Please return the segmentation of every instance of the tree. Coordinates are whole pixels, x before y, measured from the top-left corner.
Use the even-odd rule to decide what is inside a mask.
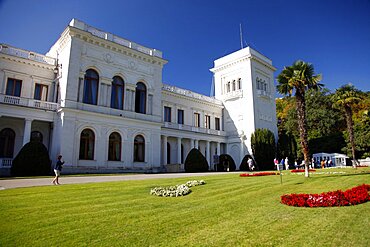
[[[36,142],[30,142],[25,144],[15,158],[14,158],[11,169],[11,176],[31,176],[50,175],[51,169],[51,163],[48,152],[46,148],[42,143]]]
[[[306,113],[305,94],[308,89],[312,89],[316,90],[320,89],[323,85],[319,83],[321,79],[321,75],[314,75],[314,68],[312,64],[301,61],[296,61],[292,66],[288,67],[284,67],[283,71],[278,75],[277,80],[279,84],[277,86],[277,91],[282,94],[291,96],[295,90],[296,105],[300,142],[304,156],[305,164],[305,176],[309,178],[309,173],[308,168],[310,163],[308,141],[307,134]]]
[[[252,134],[251,139],[251,146],[254,158],[257,164],[256,165],[262,170],[271,170],[275,167],[273,161],[275,157],[275,149],[276,151],[275,144],[275,139],[274,135],[270,130],[266,129],[256,129],[256,131]]]
[[[361,91],[357,90],[352,84],[344,85],[338,89],[336,91],[332,96],[333,106],[334,108],[343,110],[345,114],[346,120],[347,129],[349,137],[351,148],[353,161],[353,165],[355,168],[357,163],[356,159],[355,148],[355,139],[353,127],[353,121],[352,117],[354,104],[355,105],[360,102],[363,97]]]
[[[187,157],[186,158],[184,166],[185,170],[185,172],[204,172],[208,171],[208,163],[206,159],[198,149],[194,148],[189,152],[189,153]]]

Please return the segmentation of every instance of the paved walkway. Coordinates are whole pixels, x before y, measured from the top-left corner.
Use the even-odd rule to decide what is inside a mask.
[[[106,176],[102,175],[96,176],[75,176],[77,177],[69,176],[61,176],[60,181],[61,184],[71,184],[92,183],[103,182],[116,181],[139,180],[151,179],[170,178],[193,177],[205,176],[227,174],[231,172],[208,172],[206,173],[174,173],[152,174],[144,174],[122,175],[112,175]],[[24,178],[16,179],[4,179],[0,180],[0,189],[7,189],[24,187],[45,186],[54,186],[52,183],[53,177],[48,178],[36,178],[22,179]]]

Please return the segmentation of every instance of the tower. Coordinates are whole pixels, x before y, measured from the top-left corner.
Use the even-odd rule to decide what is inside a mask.
[[[272,64],[271,60],[250,47],[245,48],[220,58],[214,61],[214,68],[211,69],[214,75],[215,91],[215,98],[221,100],[224,105],[224,129],[227,133],[228,138],[227,143],[227,153],[232,156],[238,168],[244,156],[248,154],[252,155],[251,144],[251,136],[254,131],[259,128],[266,128],[273,132],[277,141],[277,129],[274,79],[273,73],[276,69]]]

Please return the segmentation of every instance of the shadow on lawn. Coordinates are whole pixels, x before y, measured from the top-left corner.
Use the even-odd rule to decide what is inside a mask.
[[[329,174],[325,176],[316,177],[315,175],[316,180],[317,179],[320,179],[330,177],[346,176],[357,176],[366,175],[370,175],[370,172],[362,172],[360,173],[341,174]]]

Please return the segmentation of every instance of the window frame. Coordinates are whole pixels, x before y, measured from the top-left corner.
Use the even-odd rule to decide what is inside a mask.
[[[0,158],[13,158],[14,156],[14,150],[15,144],[16,134],[14,130],[10,128],[3,128],[0,132]]]
[[[145,140],[144,136],[140,135],[136,135],[134,139],[134,162],[145,162]],[[142,140],[139,140],[139,138],[142,138]],[[139,153],[140,149],[142,153]]]
[[[178,124],[184,124],[184,110],[182,109],[178,109],[178,117],[177,121],[178,119]],[[180,120],[181,118],[181,122]]]
[[[194,114],[194,126],[196,127],[200,127],[200,114],[196,112]]]
[[[221,128],[220,123],[220,118],[219,117],[215,117],[215,130],[220,130],[220,126]]]
[[[113,132],[109,135],[108,142],[108,161],[121,161],[121,153],[122,143],[122,139],[121,135],[117,132]],[[118,144],[118,149],[117,147]],[[117,154],[118,151],[118,156]]]
[[[7,83],[6,90],[5,94],[11,96],[17,97],[21,97],[22,87],[22,80],[17,79],[13,78],[7,78]],[[10,82],[11,81],[12,86],[10,89]],[[17,85],[19,82],[19,87],[17,87]],[[17,90],[18,88],[19,92],[17,94]],[[11,89],[11,93],[10,91]]]
[[[95,142],[95,135],[94,131],[88,128],[81,130],[80,139],[79,159],[80,160],[94,160]],[[89,133],[92,135],[84,136],[83,135],[84,131],[85,132]],[[90,146],[91,148],[93,150],[90,150]],[[82,148],[83,145],[83,150]]]
[[[123,110],[124,106],[124,94],[125,84],[123,78],[119,76],[114,76],[112,79],[111,98],[111,108],[122,110]],[[117,92],[120,92],[123,98],[119,99],[119,93]]]
[[[48,85],[43,84],[39,83],[35,83],[34,95],[34,99],[36,100],[43,101],[47,101],[48,97]],[[36,95],[36,92],[38,87],[40,87],[39,91],[39,95]],[[46,88],[45,96],[43,93],[43,88]],[[40,97],[37,97],[38,96]]]
[[[164,107],[164,122],[171,122],[171,109],[172,111],[171,107],[165,106]]]
[[[93,69],[89,69],[85,71],[84,82],[83,101],[83,103],[88,104],[94,105],[98,105],[98,101],[99,95],[98,96],[99,90],[99,73]],[[93,89],[93,85],[95,85],[96,83],[95,95],[96,93],[96,97],[95,101],[93,96],[94,94]]]

